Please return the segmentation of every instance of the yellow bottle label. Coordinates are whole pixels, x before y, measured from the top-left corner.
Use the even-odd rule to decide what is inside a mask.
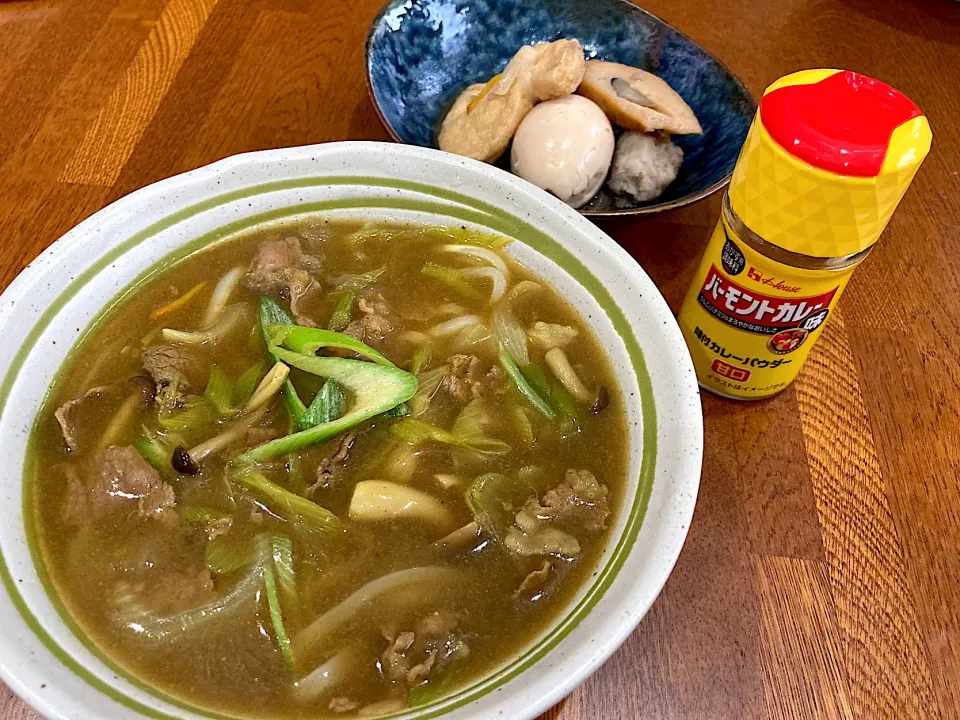
[[[689,348],[700,384],[715,393],[732,398],[755,399],[771,396],[785,388],[795,379],[855,268],[851,266],[840,270],[816,270],[796,268],[776,262],[759,253],[736,236],[725,218],[721,217],[678,315],[678,321]]]

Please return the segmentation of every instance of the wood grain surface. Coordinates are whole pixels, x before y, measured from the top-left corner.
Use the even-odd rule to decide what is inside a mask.
[[[804,67],[846,67],[878,77],[906,92],[930,117],[935,146],[880,243],[854,277],[833,320],[794,387],[766,403],[740,404],[704,396],[705,453],[700,497],[687,544],[666,588],[640,627],[606,665],[545,717],[554,720],[632,719],[923,720],[960,718],[960,187],[960,4],[946,0],[647,0],[645,6],[708,47],[758,95],[776,77]],[[111,201],[156,180],[242,151],[344,139],[388,139],[365,95],[362,41],[380,0],[36,0],[0,3],[0,282],[4,288],[26,264],[70,227]],[[603,225],[649,273],[676,310],[719,211],[717,197],[655,219]],[[35,714],[10,692],[0,693],[0,717],[28,720]]]

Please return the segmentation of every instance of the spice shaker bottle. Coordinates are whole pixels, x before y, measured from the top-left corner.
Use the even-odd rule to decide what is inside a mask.
[[[850,276],[879,237],[931,146],[931,133],[926,117],[905,95],[877,80],[853,72],[823,69],[802,71],[782,78],[766,89],[723,199],[722,213],[677,318],[691,353],[701,387],[731,399],[758,399],[777,394],[794,380],[833,310]]]

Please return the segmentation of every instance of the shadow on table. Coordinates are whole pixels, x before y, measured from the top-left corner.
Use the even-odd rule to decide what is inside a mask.
[[[960,46],[960,0],[903,0],[899,2],[887,3],[874,0],[839,0],[844,4],[865,16],[900,31],[923,38]]]

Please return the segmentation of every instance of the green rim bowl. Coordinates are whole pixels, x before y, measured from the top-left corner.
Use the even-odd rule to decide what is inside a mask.
[[[173,261],[253,226],[306,215],[355,216],[434,224],[466,224],[510,236],[509,254],[558,288],[588,321],[608,352],[623,393],[629,421],[629,472],[626,496],[595,574],[551,625],[522,652],[486,676],[432,704],[401,714],[410,718],[533,718],[573,690],[625,640],[658,595],[679,553],[692,516],[699,480],[703,436],[699,395],[689,355],[668,306],[640,267],[609,237],[553,197],[497,168],[432,150],[391,144],[350,142],[266,151],[236,156],[144,188],[108,206],[73,229],[39,256],[5,291],[0,302],[0,365],[5,369],[0,386],[0,451],[9,471],[3,475],[0,524],[0,676],[46,717],[65,719],[226,717],[212,710],[185,704],[131,675],[82,634],[55,595],[37,549],[32,518],[32,486],[24,481],[24,464],[31,427],[58,369],[92,323],[127,291]]]

